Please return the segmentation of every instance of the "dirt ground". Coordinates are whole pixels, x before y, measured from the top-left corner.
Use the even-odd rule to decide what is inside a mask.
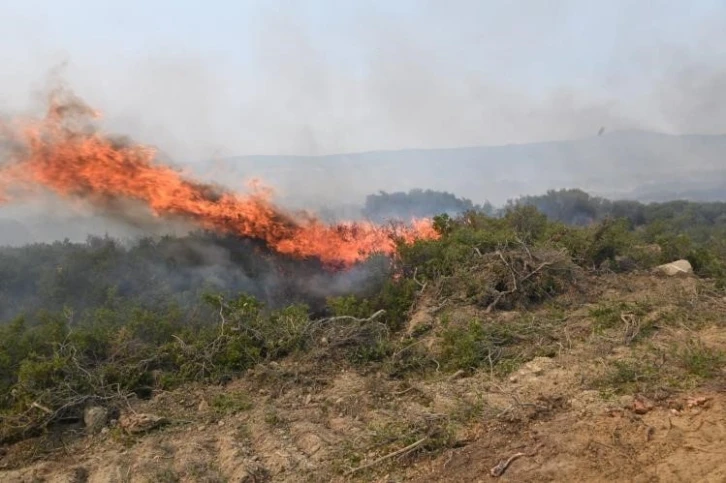
[[[543,481],[726,482],[726,380],[722,370],[696,382],[672,385],[670,390],[634,391],[610,389],[594,383],[614,361],[639,358],[658,347],[696,337],[712,351],[726,351],[726,331],[720,323],[724,301],[702,289],[698,280],[634,277],[613,279],[567,315],[560,351],[550,357],[534,357],[503,377],[484,368],[471,373],[437,371],[421,377],[392,378],[372,368],[353,368],[342,364],[322,365],[297,359],[258,367],[225,386],[193,386],[174,392],[158,392],[152,400],[129,402],[118,423],[112,421],[98,434],[88,435],[81,425],[56,429],[55,433],[0,449],[0,480],[4,482],[193,482],[331,481],[420,482]],[[649,317],[664,321],[640,343],[615,343],[613,336],[593,334],[590,304],[642,300],[654,302]],[[150,414],[165,418],[157,427],[134,434],[129,423]],[[663,374],[670,370],[664,356]],[[499,314],[499,322],[505,323],[507,314]],[[418,324],[424,316],[414,316]]]

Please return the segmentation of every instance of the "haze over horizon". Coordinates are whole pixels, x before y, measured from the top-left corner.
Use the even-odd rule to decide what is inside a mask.
[[[330,0],[291,1],[197,2],[57,2],[34,0],[0,5],[0,15],[5,21],[0,32],[0,119],[41,112],[49,87],[62,81],[103,115],[103,129],[159,148],[161,157],[238,191],[248,178],[259,177],[274,188],[282,203],[313,208],[360,202],[368,193],[416,188],[445,190],[481,202],[500,204],[509,198],[559,188],[580,188],[603,195],[667,198],[706,189],[713,199],[726,198],[726,182],[721,175],[726,157],[726,79],[726,4],[715,0],[700,0],[687,4],[664,1],[577,2],[573,0],[500,2],[467,0],[446,2],[404,0],[343,3]],[[49,213],[60,219],[64,213],[87,219],[78,231],[107,226],[84,208],[43,201],[37,206],[3,206],[0,218],[21,219],[28,214]]]
[[[718,108],[726,83],[726,56],[720,47],[726,40],[726,4],[713,0],[689,3],[617,1],[612,2],[522,1],[505,4],[489,1],[422,2],[418,1],[341,3],[321,0],[302,2],[169,2],[76,2],[72,5],[37,0],[0,6],[4,27],[0,33],[0,55],[5,69],[0,73],[0,112],[16,112],[38,107],[33,96],[43,89],[48,70],[66,61],[62,75],[77,93],[103,112],[108,128],[157,147],[179,162],[257,154],[317,155],[387,150],[505,145],[580,138],[596,134],[600,130],[640,129],[674,134],[726,132],[726,110]]]

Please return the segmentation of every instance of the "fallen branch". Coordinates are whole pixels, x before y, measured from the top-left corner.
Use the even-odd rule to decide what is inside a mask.
[[[497,250],[495,253],[510,273],[511,279],[511,288],[504,291],[497,291],[494,300],[485,308],[485,313],[491,313],[497,306],[504,297],[523,291],[525,287],[524,283],[545,269],[553,265],[554,261],[545,261],[541,263],[534,269],[527,273],[521,273],[516,270],[512,262],[507,260],[501,250]],[[523,244],[527,254],[532,261],[535,259],[527,247]],[[524,268],[528,268],[528,265],[525,261]]]
[[[527,246],[521,239],[517,237],[516,239],[517,243],[521,245],[523,249],[527,252],[528,255],[530,260],[534,260],[533,256],[532,256],[531,252]]]
[[[539,272],[544,268],[549,266],[553,264],[550,262],[544,262],[541,264],[534,270],[528,274],[520,280],[520,283],[525,281],[527,280]]]
[[[435,314],[442,309],[451,302],[450,301],[447,297],[438,305],[434,307],[429,308],[429,312],[432,314]]]
[[[396,359],[401,354],[409,349],[422,343],[427,342],[426,339],[421,339],[408,345],[402,348],[394,353],[391,358]]]
[[[37,402],[33,402],[31,405],[31,407],[36,408],[46,413],[47,414],[52,415],[53,413],[54,412],[50,409],[42,405]]]
[[[513,288],[515,289],[511,289],[504,292],[499,292],[494,300],[489,304],[485,310],[485,313],[491,313],[492,311],[500,301],[505,295],[510,295],[516,292],[518,288]]]
[[[323,319],[316,321],[319,323],[324,323],[340,321],[351,321],[360,323],[367,322],[371,322],[387,312],[382,309],[367,318],[359,318],[351,316],[336,316]]]
[[[420,287],[420,293],[423,293],[427,285],[427,282],[420,282],[416,277],[418,269],[418,267],[416,267],[412,276],[413,281]]]
[[[511,289],[498,293],[494,301],[493,301],[486,307],[485,313],[490,313],[504,296],[512,294],[518,291],[519,287],[517,281],[517,273],[514,269],[507,261],[504,257],[501,251],[497,251],[497,254],[506,267],[510,270],[513,286]]]
[[[539,446],[530,453],[521,453],[523,452],[516,453],[508,458],[502,460],[495,466],[490,470],[490,475],[494,477],[498,477],[503,475],[506,471],[512,462],[521,457],[528,456],[533,456],[538,452]]]
[[[370,468],[390,459],[407,453],[417,448],[423,444],[428,438],[428,436],[415,442],[410,445],[377,459],[372,462],[354,469],[348,472],[345,476],[349,476],[357,472]]]
[[[385,323],[376,320],[386,313],[384,310],[379,310],[369,317],[363,318],[345,315],[332,317],[310,321],[304,329],[305,337],[311,340],[317,340],[326,345],[328,349],[336,347],[353,346],[359,347],[363,345],[368,346],[375,344],[387,336],[390,329]],[[329,350],[325,350],[328,355]]]
[[[452,381],[465,374],[465,372],[463,369],[459,369],[454,373],[450,375],[447,379],[447,381]]]

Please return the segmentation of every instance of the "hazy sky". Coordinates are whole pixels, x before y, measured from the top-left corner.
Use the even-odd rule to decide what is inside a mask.
[[[640,128],[671,132],[726,133],[726,4],[723,0],[677,1],[499,0],[267,1],[50,1],[0,2],[0,111],[5,113],[35,106],[49,69],[63,61],[69,61],[64,76],[77,93],[104,111],[108,126],[158,146],[180,161],[240,154],[316,154],[416,147],[441,147],[538,141],[595,135],[598,129]]]

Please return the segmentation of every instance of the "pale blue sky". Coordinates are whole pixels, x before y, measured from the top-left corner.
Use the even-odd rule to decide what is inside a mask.
[[[45,72],[64,58],[70,61],[64,75],[78,93],[105,111],[109,126],[156,144],[176,157],[186,159],[219,155],[267,153],[317,154],[347,151],[527,142],[592,135],[599,127],[652,129],[671,132],[726,132],[726,112],[717,103],[726,99],[726,1],[673,1],[483,1],[237,1],[35,1],[0,3],[0,87],[0,110],[25,109],[43,84]]]

